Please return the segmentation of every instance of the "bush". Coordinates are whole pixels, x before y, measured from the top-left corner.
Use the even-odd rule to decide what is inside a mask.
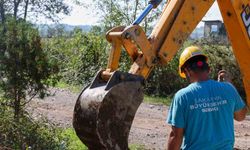
[[[50,54],[50,60],[56,62],[60,65],[60,75],[63,81],[69,84],[80,85],[85,85],[89,83],[96,73],[100,69],[105,67],[107,61],[107,55],[106,51],[108,45],[105,39],[100,35],[96,35],[93,33],[87,33],[83,32],[79,29],[75,29],[71,37],[57,37],[44,40],[44,44],[47,46],[47,50]]]
[[[211,77],[216,80],[217,80],[218,71],[222,69],[227,70],[232,76],[232,81],[234,85],[237,89],[240,94],[243,98],[246,98],[246,96],[243,84],[242,77],[239,66],[238,65],[235,57],[233,53],[232,48],[231,46],[223,45],[212,45],[204,44],[200,46],[205,50],[205,51],[207,54],[209,59],[209,63],[211,68]]]
[[[186,86],[188,82],[180,77],[178,71],[179,57],[184,48],[191,45],[196,45],[200,47],[207,54],[209,59],[208,62],[211,68],[210,78],[217,80],[217,75],[219,70],[223,69],[228,71],[232,76],[232,81],[242,97],[245,98],[245,93],[243,85],[241,73],[235,58],[232,51],[232,47],[228,45],[222,44],[208,43],[210,42],[203,40],[198,41],[187,41],[181,49],[173,59],[165,66],[160,66],[155,68],[148,79],[148,83],[146,87],[146,93],[150,95],[163,96],[170,96],[180,89]]]
[[[100,68],[105,69],[106,65],[108,61],[108,50],[110,49],[110,45],[104,38],[101,34],[97,34],[95,31],[87,33],[81,32],[80,30],[76,30],[70,38],[65,38],[49,39],[50,47],[53,59],[56,58],[61,66],[61,74],[63,77],[63,82],[70,84],[80,85],[87,84],[91,81],[93,77]],[[193,41],[189,40],[184,43],[182,49],[178,51],[176,56],[165,66],[158,66],[154,68],[147,80],[147,83],[145,87],[145,92],[147,95],[160,96],[171,96],[175,93],[180,89],[188,85],[188,82],[180,77],[178,73],[179,56],[185,47],[192,45],[197,45],[201,47],[207,54],[209,58],[209,63],[211,67],[211,78],[217,79],[217,74],[220,69],[224,69],[229,71],[233,77],[233,82],[236,87],[239,91],[242,96],[244,96],[244,90],[239,69],[232,52],[231,47],[227,44],[211,42],[205,40]],[[131,65],[130,59],[123,49],[120,61],[119,70],[127,72]]]
[[[1,106],[0,111],[1,115],[0,116],[0,145],[6,147],[13,149],[32,149],[37,150],[48,149],[59,150],[66,149],[67,147],[67,139],[64,138],[61,133],[63,131],[54,125],[45,120],[36,121],[30,118],[27,113],[23,114],[20,118],[19,122],[14,121],[13,113],[12,113],[8,107],[5,107]]]

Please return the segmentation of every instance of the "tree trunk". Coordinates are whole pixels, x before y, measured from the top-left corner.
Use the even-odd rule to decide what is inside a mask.
[[[21,0],[14,0],[14,14],[13,12],[14,16],[14,19],[17,20],[18,8]]]
[[[144,21],[145,25],[145,28],[144,29],[146,34],[147,34],[148,24],[148,17],[146,16],[144,20],[146,21]],[[147,0],[145,0],[145,6],[147,6]]]
[[[113,2],[114,1],[110,0],[110,6],[109,15],[110,13],[112,17],[113,15]],[[109,21],[109,25],[108,29],[109,29],[113,28],[113,24],[115,24],[111,21],[113,20]]]
[[[135,8],[133,16],[133,20],[135,20],[137,15],[138,6],[139,4],[139,0],[136,0],[135,3]]]
[[[11,80],[12,80],[15,82],[11,85],[13,85],[13,89],[14,93],[13,91],[14,97],[13,96],[14,103],[14,107],[13,105],[14,111],[14,118],[16,122],[19,122],[20,112],[20,106],[21,98],[18,86],[17,82],[16,84],[18,78],[17,71],[18,73],[18,68],[17,63],[15,63],[14,64],[13,68],[14,67],[16,71],[14,72],[13,77]],[[14,43],[12,44],[17,44],[15,43],[17,40],[17,31],[16,26],[13,30],[13,37],[11,37]],[[14,59],[14,62],[16,62],[17,62],[17,59],[18,61],[17,54],[13,54],[15,55],[12,55]]]
[[[14,0],[14,13],[13,13],[15,21],[17,18],[17,10],[18,10],[17,6],[17,2],[18,1]]]
[[[24,17],[25,22],[26,21],[28,8],[29,2],[29,0],[26,0],[25,3]]]
[[[5,13],[4,4],[4,0],[0,0],[0,11],[1,19],[1,23],[4,24],[5,20]]]
[[[20,99],[17,89],[14,89],[15,100],[14,101],[14,118],[16,122],[19,122],[20,110]]]

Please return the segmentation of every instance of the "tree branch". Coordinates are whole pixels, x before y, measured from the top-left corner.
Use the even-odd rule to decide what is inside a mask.
[[[30,101],[39,93],[37,92],[31,96],[28,101],[27,101],[20,105],[22,107],[29,103],[30,103]]]
[[[28,10],[29,0],[26,0],[25,3],[24,15],[24,19],[26,22],[27,14]]]

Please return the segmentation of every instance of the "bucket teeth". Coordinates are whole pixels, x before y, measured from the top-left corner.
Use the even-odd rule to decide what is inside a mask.
[[[100,150],[104,149],[113,150],[124,150],[128,149],[128,138],[130,129],[136,112],[143,99],[143,88],[142,84],[143,78],[133,75],[127,73],[115,72],[107,83],[103,85],[103,81],[99,82],[100,78],[97,73],[97,75],[91,85],[85,88],[79,96],[76,103],[74,111],[73,125],[78,136],[83,143],[90,149],[96,149]],[[120,75],[123,75],[122,81]]]

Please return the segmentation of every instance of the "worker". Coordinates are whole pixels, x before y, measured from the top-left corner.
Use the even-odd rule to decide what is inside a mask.
[[[167,121],[171,126],[171,130],[168,141],[168,149],[171,150],[183,149],[192,150],[232,150],[234,145],[234,119],[238,121],[243,121],[247,113],[247,109],[245,104],[232,84],[228,82],[229,80],[226,71],[220,71],[218,77],[219,80],[224,80],[224,83],[209,79],[209,75],[210,69],[207,56],[201,51],[199,47],[191,46],[186,48],[180,56],[179,65],[179,73],[182,78],[186,78],[190,83],[187,87],[178,91],[175,95],[169,110]]]

